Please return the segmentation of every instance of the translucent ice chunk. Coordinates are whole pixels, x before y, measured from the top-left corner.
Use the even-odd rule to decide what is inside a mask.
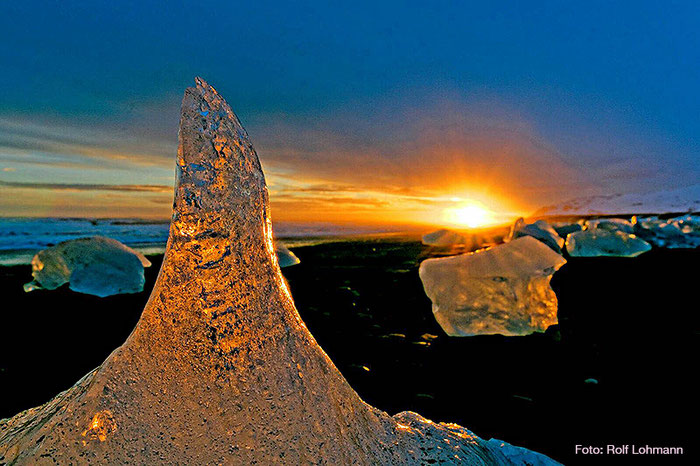
[[[28,292],[40,288],[52,290],[68,282],[71,290],[101,297],[124,293],[136,293],[142,291],[145,282],[144,269],[152,264],[140,253],[111,238],[97,236],[66,241],[37,253],[32,260],[32,274],[35,280],[25,285],[24,289]]]
[[[566,249],[570,256],[575,257],[593,257],[602,256],[635,257],[651,249],[651,245],[633,234],[629,234],[618,230],[614,231],[597,228],[569,234],[566,241]]]
[[[532,237],[526,236],[483,251],[444,258],[428,259],[421,263],[419,273],[426,293],[433,303],[433,310],[436,320],[447,334],[453,336],[466,336],[487,334],[526,335],[535,332],[541,332],[557,322],[557,298],[550,286],[551,275],[567,262],[563,257]]]
[[[597,229],[613,231],[621,231],[627,233],[633,233],[633,226],[631,222],[627,220],[618,218],[607,218],[603,219],[596,219],[587,221],[586,224],[587,229]]]
[[[583,221],[579,221],[575,223],[564,222],[560,222],[551,224],[553,228],[561,238],[565,238],[568,234],[583,230]]]
[[[277,256],[278,262],[280,267],[283,268],[295,265],[301,263],[298,257],[283,244],[279,242],[275,242],[275,252]]]
[[[513,225],[510,233],[506,240],[509,241],[526,236],[530,236],[540,241],[548,246],[557,253],[561,254],[564,241],[552,227],[545,220],[539,220],[530,224],[526,224],[523,218],[519,218]]]

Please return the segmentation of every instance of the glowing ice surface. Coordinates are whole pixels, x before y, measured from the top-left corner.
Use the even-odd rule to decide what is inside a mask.
[[[419,273],[426,293],[433,303],[433,310],[436,320],[447,334],[453,336],[467,336],[487,334],[524,335],[544,330],[557,322],[557,298],[550,286],[551,275],[567,262],[564,258],[539,241],[529,236],[525,236],[504,244],[479,252],[443,258],[429,259],[421,263]]]

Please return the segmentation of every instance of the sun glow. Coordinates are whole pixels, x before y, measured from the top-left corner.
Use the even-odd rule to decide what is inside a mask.
[[[495,219],[493,213],[485,207],[475,203],[470,203],[470,204],[444,209],[443,214],[444,220],[451,225],[464,226],[471,228],[475,228],[485,226],[494,223]]]

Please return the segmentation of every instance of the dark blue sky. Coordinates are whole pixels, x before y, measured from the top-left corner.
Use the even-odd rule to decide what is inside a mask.
[[[300,188],[322,185],[342,197],[352,196],[348,187],[361,187],[373,199],[383,194],[423,197],[466,193],[463,188],[485,180],[497,196],[515,197],[523,209],[583,194],[655,190],[697,182],[699,167],[700,101],[697,90],[700,79],[700,4],[693,2],[581,2],[579,6],[557,2],[360,2],[337,6],[329,2],[46,2],[10,2],[2,5],[0,52],[3,81],[0,93],[0,180],[10,183],[170,184],[180,97],[195,75],[203,76],[225,96],[248,129],[274,185],[272,198],[300,200]]]

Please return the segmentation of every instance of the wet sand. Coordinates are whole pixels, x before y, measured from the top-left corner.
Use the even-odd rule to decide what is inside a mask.
[[[683,447],[692,454],[694,431],[687,429],[696,419],[698,385],[696,381],[699,328],[695,288],[700,250],[653,250],[637,258],[572,258],[554,277],[551,283],[559,298],[559,323],[545,333],[522,337],[485,336],[465,338],[447,338],[432,317],[430,302],[423,292],[417,271],[420,260],[439,253],[413,241],[384,238],[372,240],[325,244],[292,249],[302,263],[283,270],[300,313],[312,333],[351,384],[368,403],[392,413],[412,409],[434,420],[460,423],[484,438],[496,437],[543,453],[571,465],[585,459],[574,455],[575,444],[628,444]],[[146,292],[102,298],[75,293],[67,289],[23,293],[22,284],[31,280],[30,266],[0,267],[0,287],[4,302],[0,316],[0,387],[0,418],[47,401],[101,363],[130,334],[148,298],[163,256],[148,256],[154,266],[146,270]],[[585,383],[592,377],[599,383]]]

